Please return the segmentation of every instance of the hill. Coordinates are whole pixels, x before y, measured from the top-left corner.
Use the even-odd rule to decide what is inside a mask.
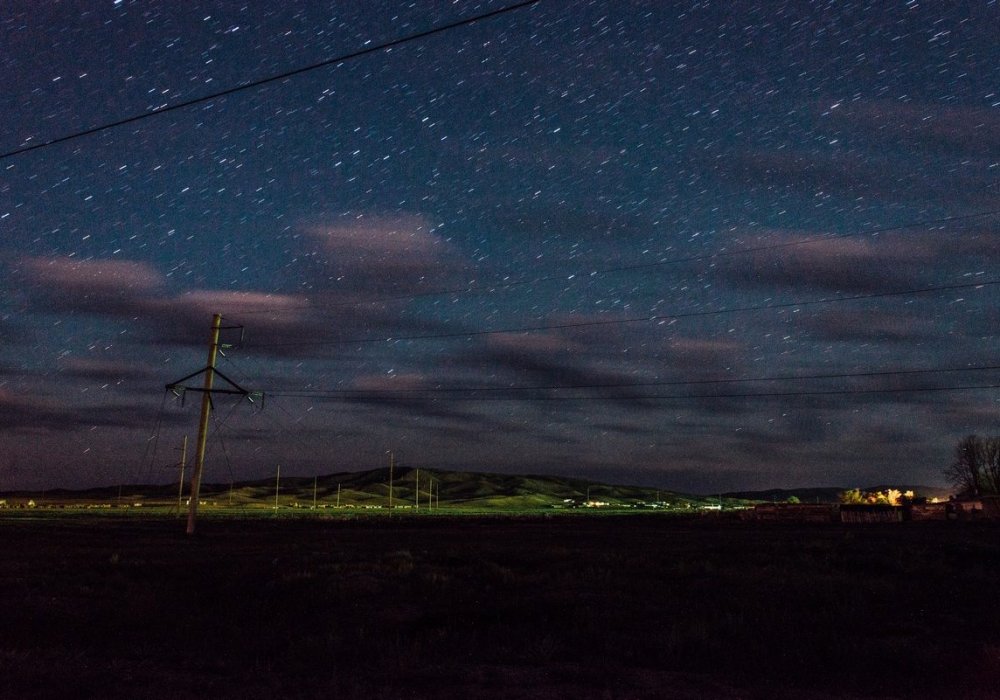
[[[720,506],[720,496],[701,496],[648,487],[608,484],[583,479],[546,475],[519,475],[397,467],[393,473],[392,509],[445,508],[479,511],[529,511],[541,509],[600,508],[648,508],[685,509]],[[218,507],[295,507],[385,509],[389,507],[389,471],[387,467],[367,471],[335,473],[313,477],[282,477],[230,483],[206,483],[201,486],[200,500]],[[58,489],[41,492],[17,492],[0,494],[12,506],[33,501],[38,505],[140,505],[178,508],[177,484],[155,485],[134,484],[81,490]],[[784,502],[793,497],[804,503],[836,503],[846,487],[828,487],[729,492],[721,494],[722,503],[728,507],[757,502]],[[948,492],[941,488],[903,485],[891,487],[929,497],[947,497]],[[889,485],[867,487],[862,491],[885,491]],[[181,501],[186,500],[189,487],[186,483]]]
[[[516,475],[399,467],[393,471],[392,504],[393,509],[441,507],[480,510],[524,511],[545,508],[606,507],[691,508],[706,503],[702,497],[648,487],[606,484],[588,480],[546,475]],[[200,500],[215,506],[266,506],[295,507],[388,508],[390,499],[389,468],[336,473],[313,477],[287,477],[228,483],[206,483],[201,486]],[[74,491],[62,489],[39,492],[16,492],[2,495],[12,502],[33,500],[38,504],[178,505],[177,485],[150,485],[134,484]],[[189,486],[185,483],[183,501],[187,496]]]

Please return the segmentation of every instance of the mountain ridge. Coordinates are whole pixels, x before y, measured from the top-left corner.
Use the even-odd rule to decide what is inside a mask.
[[[394,507],[444,504],[474,508],[515,508],[522,509],[581,506],[628,506],[691,507],[727,501],[732,505],[760,502],[783,502],[793,497],[803,503],[836,503],[846,487],[835,486],[733,491],[707,495],[687,493],[654,487],[604,483],[584,478],[533,474],[508,474],[400,466],[393,470],[392,498]],[[226,500],[232,504],[275,502],[294,505],[320,503],[327,507],[332,503],[349,507],[383,507],[389,504],[389,467],[368,470],[339,472],[313,476],[289,476],[224,483],[208,482],[201,484],[201,500]],[[175,484],[130,484],[82,489],[51,489],[43,491],[0,491],[0,496],[9,499],[40,499],[50,502],[154,502],[177,503],[179,487]],[[928,497],[948,497],[949,491],[938,487],[899,485],[890,487]],[[864,491],[884,491],[890,486],[880,485],[860,489]],[[185,483],[183,499],[189,490]]]

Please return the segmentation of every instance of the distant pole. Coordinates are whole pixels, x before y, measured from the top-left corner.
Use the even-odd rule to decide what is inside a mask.
[[[278,498],[280,487],[280,463],[277,466],[276,480],[275,491],[275,496],[274,509],[276,513],[278,509]]]
[[[337,503],[336,501],[337,508],[340,508],[341,502],[341,485],[342,484],[338,483],[337,496]]]
[[[184,477],[186,465],[188,439],[186,435],[183,438],[181,451],[182,453],[179,467],[180,471],[178,494],[178,518],[180,517],[183,511],[183,495]]]
[[[419,472],[419,467],[415,471],[415,506],[418,511],[419,509],[420,502],[419,499],[419,487],[420,483]]]
[[[219,345],[219,338],[222,318],[221,314],[216,313],[213,317],[207,366],[205,373],[199,429],[197,440],[195,462],[192,476],[190,494],[190,504],[186,531],[188,535],[194,535],[207,440],[210,414],[212,408],[211,393],[214,381],[215,369]]]
[[[317,478],[318,477],[314,476],[313,495],[313,509],[315,510],[317,506]]]
[[[389,478],[388,501],[388,509],[390,513],[393,507],[393,483],[394,461],[394,454],[390,450],[389,455]]]

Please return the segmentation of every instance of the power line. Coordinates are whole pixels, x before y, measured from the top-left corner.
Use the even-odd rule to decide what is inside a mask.
[[[909,369],[839,373],[781,375],[741,378],[636,382],[617,382],[613,383],[518,386],[455,387],[387,390],[313,390],[267,391],[267,395],[272,397],[321,398],[352,398],[365,397],[380,398],[425,399],[437,394],[473,393],[482,392],[516,392],[560,390],[643,388],[648,387],[709,385],[818,380],[906,376],[1000,370],[1000,365],[983,366]]]
[[[486,20],[537,4],[540,0],[525,0],[495,10],[452,22],[444,25],[295,69],[188,100],[79,131],[13,150],[0,154],[0,160],[16,156],[137,122],[153,116],[186,108],[290,78],[322,68],[352,60],[426,38],[477,22]]]
[[[703,394],[643,395],[615,396],[542,396],[520,397],[452,397],[427,399],[434,402],[474,402],[479,403],[514,402],[609,401],[641,401],[707,399],[753,398],[776,398],[845,395],[867,395],[926,392],[939,392],[996,389],[1000,388],[1000,384],[986,384],[933,387],[913,387],[870,389],[846,389],[776,392],[718,393]],[[412,397],[379,397],[379,401],[392,402],[410,402],[416,400]],[[360,401],[364,398],[341,397],[345,401]],[[296,397],[300,398],[317,398],[315,397]]]
[[[512,281],[501,280],[495,283],[480,285],[473,281],[463,287],[375,297],[361,301],[324,302],[324,307],[350,307],[396,301],[405,301],[440,296],[467,294],[474,295],[555,281],[564,281],[618,273],[651,270],[667,266],[720,259],[795,247],[827,241],[863,236],[872,236],[927,226],[934,226],[991,216],[1000,215],[1000,208],[968,214],[943,217],[936,219],[914,221],[892,226],[820,236],[814,236],[799,240],[675,258],[646,263],[639,263],[584,272],[566,273]],[[296,310],[317,310],[313,304],[303,304],[292,306],[245,309],[235,309],[230,312],[240,315],[251,315]]]
[[[605,326],[712,316],[746,312],[812,306],[835,303],[914,295],[937,292],[988,287],[998,285],[1000,281],[989,280],[972,283],[936,286],[822,299],[778,303],[738,307],[728,307],[709,311],[685,312],[618,319],[572,322],[568,323],[512,327],[500,329],[466,331],[405,336],[330,340],[300,341],[248,344],[243,347],[257,348],[323,346],[478,337],[492,335]]]

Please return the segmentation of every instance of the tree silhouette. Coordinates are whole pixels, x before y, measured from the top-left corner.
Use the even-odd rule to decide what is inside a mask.
[[[956,446],[954,461],[944,469],[944,475],[952,485],[956,487],[962,495],[978,496],[986,494],[997,494],[1000,490],[1000,437],[982,437],[975,435],[968,435],[960,440]]]

